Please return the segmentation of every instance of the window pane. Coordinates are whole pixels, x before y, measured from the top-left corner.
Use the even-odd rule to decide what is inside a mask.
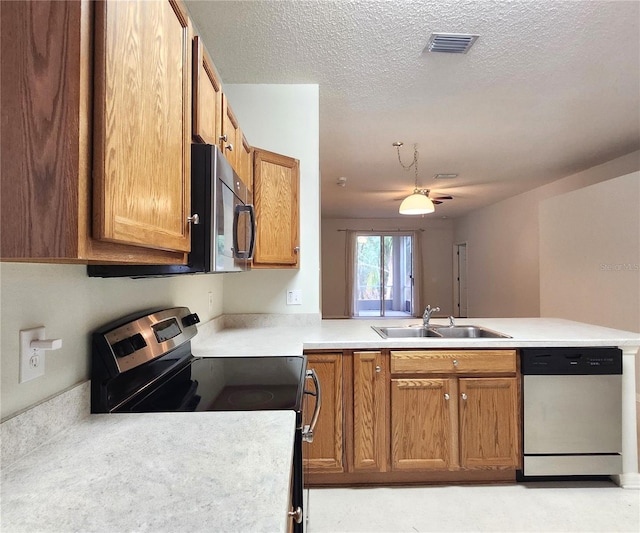
[[[357,239],[357,252],[356,315],[361,316],[371,315],[376,316],[381,316],[381,280],[380,276],[381,266],[381,238],[378,236],[359,235]]]

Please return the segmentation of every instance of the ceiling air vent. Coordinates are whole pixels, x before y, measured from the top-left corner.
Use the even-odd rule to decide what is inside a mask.
[[[459,175],[456,173],[439,173],[434,176],[434,179],[453,179],[457,177]]]
[[[430,52],[459,53],[466,54],[480,35],[446,33],[432,33],[424,50]]]

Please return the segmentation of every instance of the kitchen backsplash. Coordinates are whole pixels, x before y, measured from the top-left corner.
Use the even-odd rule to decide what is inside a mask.
[[[86,381],[74,387],[10,418],[0,424],[1,456],[2,467],[6,468],[19,459],[30,453],[65,429],[73,425],[90,414],[90,382]]]

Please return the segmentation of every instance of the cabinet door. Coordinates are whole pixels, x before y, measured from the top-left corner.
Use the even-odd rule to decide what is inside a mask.
[[[516,378],[461,378],[460,383],[460,442],[461,466],[470,468],[492,466],[517,467],[518,463],[518,391]]]
[[[386,413],[386,378],[386,374],[384,362],[381,352],[355,352],[353,356],[353,398],[354,406],[353,411],[354,441],[354,471],[387,471],[387,457],[385,451],[386,433],[385,429]]]
[[[90,29],[85,23],[90,5],[79,2],[0,2],[0,12],[2,52],[1,73],[1,192],[0,196],[1,234],[1,255],[2,259],[21,258],[57,258],[74,257],[78,252],[79,201],[84,200],[80,186],[90,173],[87,157],[89,152],[87,144],[90,103],[87,97],[88,89],[83,83],[87,67],[84,54],[88,53],[87,39]]]
[[[255,148],[254,153],[254,199],[257,229],[256,246],[253,263],[255,267],[264,267],[283,268],[290,267],[297,268],[299,256],[299,160]]]
[[[238,173],[240,178],[251,192],[253,189],[253,175],[252,154],[251,147],[245,137],[244,134],[240,133],[241,139],[241,143],[239,147],[239,171]],[[252,199],[250,203],[253,203]]]
[[[237,174],[240,174],[238,164],[239,159],[238,155],[240,151],[242,141],[238,122],[225,95],[223,93],[222,102],[222,136],[220,139],[219,147]]]
[[[342,353],[324,353],[308,355],[308,368],[315,370],[320,381],[322,393],[322,403],[319,417],[315,428],[313,443],[303,443],[303,454],[305,466],[310,472],[335,473],[343,472],[343,424],[342,401]],[[306,395],[303,417],[303,423],[308,424],[311,419],[314,407],[313,397]]]
[[[393,470],[447,470],[452,463],[452,451],[458,447],[455,441],[456,432],[454,425],[456,420],[455,413],[455,380],[445,379],[391,379],[391,457]]]
[[[222,114],[222,94],[221,85],[217,77],[212,63],[199,37],[195,36],[193,41],[193,137],[195,141],[214,145],[218,143],[221,134]]]
[[[190,24],[183,7],[175,0],[147,2],[107,0],[96,4],[95,31],[95,62],[94,85],[95,94],[94,177],[94,235],[97,239],[161,249],[187,251],[191,248],[187,218],[190,214],[190,175],[192,46]]]

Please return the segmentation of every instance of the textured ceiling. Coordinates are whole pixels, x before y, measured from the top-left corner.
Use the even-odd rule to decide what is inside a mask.
[[[318,0],[244,1],[187,1],[186,3],[224,83],[318,83],[320,88],[320,164],[323,217],[396,217],[401,197],[413,189],[414,174],[401,169],[392,142],[404,141],[401,156],[405,164],[411,162],[413,143],[419,144],[419,186],[456,197],[436,207],[436,216],[455,217],[640,148],[640,1],[414,1]],[[422,53],[431,32],[475,33],[481,36],[467,55]],[[458,173],[456,180],[433,180],[435,173]],[[336,186],[337,178],[347,177],[347,187]]]

